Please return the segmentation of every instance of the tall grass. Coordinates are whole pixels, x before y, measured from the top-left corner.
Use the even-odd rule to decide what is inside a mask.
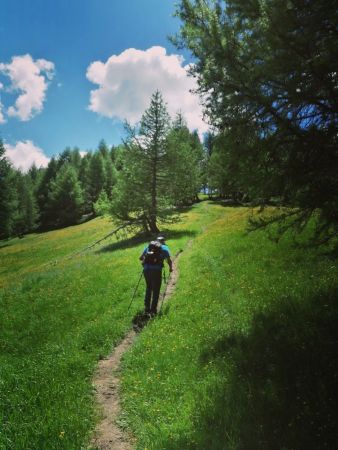
[[[337,410],[338,349],[337,262],[317,249],[293,248],[291,235],[287,236],[277,245],[268,240],[265,232],[261,231],[247,235],[244,231],[248,213],[246,208],[227,208],[204,204],[205,230],[193,241],[193,246],[182,255],[180,262],[180,277],[174,294],[162,315],[146,327],[124,360],[123,381],[123,422],[131,428],[138,439],[137,448],[176,450],[189,449],[228,450],[329,449],[338,448],[338,438],[336,428]]]

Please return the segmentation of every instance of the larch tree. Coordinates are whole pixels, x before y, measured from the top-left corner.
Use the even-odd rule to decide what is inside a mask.
[[[145,230],[152,232],[159,232],[158,223],[165,220],[168,215],[168,208],[170,207],[169,170],[167,162],[167,138],[170,127],[170,118],[164,101],[160,92],[156,91],[151,97],[150,106],[143,114],[138,130],[126,125],[128,135],[123,149],[119,153],[119,159],[115,165],[121,169],[117,172],[117,182],[113,190],[112,214],[124,221],[140,223]]]
[[[250,198],[263,204],[270,199],[279,200],[281,205],[292,206],[287,223],[301,228],[315,215],[318,225],[314,236],[319,243],[338,233],[338,185],[337,181],[338,153],[338,79],[336,66],[338,42],[337,26],[338,12],[335,2],[328,2],[257,0],[250,1],[236,0],[180,0],[176,13],[182,21],[180,33],[173,39],[177,46],[190,48],[195,60],[190,72],[197,78],[199,92],[209,121],[221,136],[226,154],[221,157],[229,168],[235,167],[237,172],[228,169],[228,175],[243,188]],[[280,217],[285,218],[284,209]]]

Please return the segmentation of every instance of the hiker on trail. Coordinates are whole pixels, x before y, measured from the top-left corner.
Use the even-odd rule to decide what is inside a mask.
[[[172,272],[173,268],[168,246],[165,243],[165,239],[163,236],[159,236],[156,241],[152,241],[144,250],[139,259],[142,261],[143,267],[143,271],[146,283],[146,290],[144,304],[145,302],[145,313],[154,316],[157,312],[157,307],[162,281],[162,271],[164,264],[164,260],[166,260],[169,266],[169,271]]]

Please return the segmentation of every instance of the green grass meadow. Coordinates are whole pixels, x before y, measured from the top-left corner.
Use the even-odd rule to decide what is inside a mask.
[[[116,227],[109,220],[99,218],[81,225],[41,234],[33,234],[23,238],[1,242],[0,250],[0,450],[75,449],[87,448],[90,433],[98,418],[95,409],[92,382],[93,373],[100,357],[108,354],[130,328],[132,319],[143,306],[143,288],[142,283],[129,312],[128,307],[136,284],[140,276],[141,268],[138,257],[148,240],[121,235],[119,240],[111,238],[83,254],[66,257],[101,238]],[[197,232],[202,215],[192,212],[188,215],[182,214],[184,222],[171,229],[171,248],[174,253],[184,246]]]
[[[337,264],[317,250],[296,249],[287,237],[277,245],[268,240],[264,232],[245,233],[248,210],[244,208],[227,208],[211,205],[209,211],[218,211],[220,218],[210,223],[182,256],[180,263],[180,277],[175,293],[166,307],[165,315],[146,328],[124,360],[123,383],[124,421],[134,432],[138,439],[138,449],[217,449],[222,450],[307,449],[337,448],[337,403],[338,359]]]
[[[337,354],[337,261],[318,249],[295,248],[287,235],[278,245],[271,242],[263,231],[246,234],[245,229],[249,210],[245,208],[230,208],[204,201],[181,213],[181,221],[165,229],[172,255],[183,249],[179,262],[180,275],[175,292],[159,316],[145,327],[123,359],[122,382],[123,411],[119,423],[134,432],[137,449],[263,450],[336,448],[337,392],[338,371]],[[93,374],[100,356],[107,355],[129,329],[133,318],[143,305],[143,283],[129,311],[128,306],[141,272],[138,257],[148,240],[121,235],[119,240],[111,238],[83,254],[66,257],[102,237],[115,227],[108,219],[99,218],[77,226],[0,243],[0,450],[88,449],[91,432],[98,420],[92,383]]]

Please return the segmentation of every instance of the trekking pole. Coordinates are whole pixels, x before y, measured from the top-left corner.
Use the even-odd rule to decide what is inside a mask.
[[[140,275],[140,277],[134,290],[133,296],[132,296],[130,304],[129,304],[127,312],[130,308],[134,299],[139,285],[143,275],[143,268],[142,271]]]

